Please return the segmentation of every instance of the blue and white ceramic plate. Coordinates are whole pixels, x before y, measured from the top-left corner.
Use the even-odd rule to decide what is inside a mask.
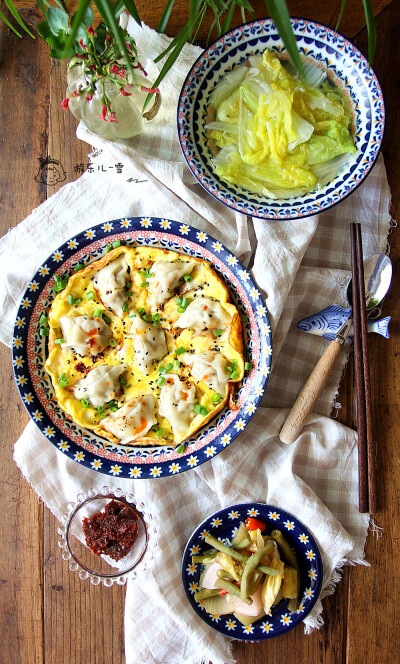
[[[20,395],[32,419],[43,433],[59,450],[78,463],[101,473],[130,478],[150,478],[163,477],[186,471],[212,458],[232,442],[244,428],[255,412],[267,384],[271,366],[272,340],[267,310],[260,292],[249,274],[235,256],[211,236],[190,226],[170,220],[150,217],[140,218],[136,217],[111,221],[86,230],[64,244],[52,254],[34,275],[22,299],[15,323],[12,353],[14,373]],[[198,257],[210,262],[226,283],[233,301],[243,318],[244,343],[254,368],[245,377],[237,396],[238,410],[223,409],[213,420],[190,439],[183,454],[178,454],[172,446],[121,446],[105,440],[71,421],[57,403],[50,379],[45,369],[47,340],[39,335],[39,318],[51,306],[54,296],[52,291],[56,275],[62,278],[71,273],[78,263],[87,264],[102,257],[106,245],[117,240],[127,244],[159,247]]]
[[[189,539],[184,552],[182,564],[182,579],[185,591],[190,603],[197,614],[210,626],[222,634],[231,638],[252,642],[272,638],[286,633],[304,620],[318,600],[321,588],[323,575],[322,561],[318,547],[313,537],[307,528],[291,514],[277,507],[260,503],[249,503],[231,506],[216,512],[201,523]],[[284,599],[272,609],[272,616],[266,616],[249,626],[244,626],[232,615],[213,616],[207,613],[201,603],[194,600],[194,593],[198,590],[202,564],[191,564],[191,556],[198,555],[209,548],[203,538],[209,533],[223,541],[232,539],[240,523],[245,521],[250,516],[256,517],[266,524],[265,535],[276,529],[280,529],[296,555],[300,572],[300,609],[293,614],[287,609],[288,600]]]
[[[353,158],[331,182],[317,190],[295,198],[274,200],[250,193],[239,187],[227,184],[214,175],[211,164],[212,155],[208,146],[204,127],[211,93],[226,72],[243,63],[252,55],[262,52],[268,48],[287,57],[281,40],[271,19],[264,19],[242,25],[225,34],[200,55],[187,76],[180,95],[177,118],[180,144],[188,166],[197,180],[212,196],[233,209],[251,216],[269,219],[291,219],[305,217],[318,213],[336,204],[349,195],[367,176],[379,154],[384,131],[385,113],[382,91],[376,76],[363,55],[352,43],[328,27],[314,22],[301,19],[292,19],[292,25],[299,49],[302,55],[327,72],[328,78],[347,96],[351,110],[352,132],[358,151]]]

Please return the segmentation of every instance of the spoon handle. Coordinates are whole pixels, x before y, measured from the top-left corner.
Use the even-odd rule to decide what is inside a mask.
[[[302,389],[288,415],[279,435],[281,442],[288,444],[293,443],[301,432],[305,421],[308,416],[313,410],[328,380],[342,349],[342,344],[334,340],[329,345],[319,360]]]

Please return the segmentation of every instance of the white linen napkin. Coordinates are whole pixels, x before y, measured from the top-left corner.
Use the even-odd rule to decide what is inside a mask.
[[[175,126],[175,110],[180,87],[199,49],[188,45],[163,84],[163,114],[136,139],[111,143],[91,134],[82,124],[78,128],[78,136],[102,151],[92,158],[94,173],[87,172],[78,180],[63,187],[0,241],[0,300],[3,314],[0,321],[0,339],[10,346],[17,305],[37,268],[61,243],[96,224],[124,216],[158,216],[188,223],[219,239],[249,267],[267,302],[273,333],[273,369],[262,404],[242,434],[227,449],[207,463],[183,474],[152,480],[131,480],[106,477],[68,459],[45,439],[33,423],[29,423],[15,446],[14,458],[26,478],[58,519],[69,501],[75,499],[78,492],[106,485],[134,493],[154,516],[159,546],[147,570],[128,582],[125,617],[126,664],[196,664],[209,659],[215,664],[233,663],[230,641],[208,628],[189,606],[180,582],[180,564],[184,545],[197,524],[216,510],[234,503],[258,501],[271,503],[296,515],[312,531],[320,548],[324,564],[323,595],[331,592],[344,562],[362,562],[369,515],[358,514],[356,433],[328,418],[347,355],[343,353],[316,409],[296,443],[288,448],[280,443],[277,434],[294,399],[326,345],[325,340],[298,331],[295,322],[334,303],[344,304],[342,291],[349,270],[349,221],[362,221],[365,256],[384,251],[390,223],[389,190],[381,157],[363,185],[339,205],[316,217],[282,222],[248,219],[216,202],[193,180],[180,155]],[[139,50],[152,57],[162,50],[168,40],[145,26],[141,30],[134,22],[123,19],[137,40]],[[307,631],[322,624],[320,600],[305,621]],[[102,173],[96,166],[123,163],[123,174]],[[157,617],[157,639],[151,625]]]

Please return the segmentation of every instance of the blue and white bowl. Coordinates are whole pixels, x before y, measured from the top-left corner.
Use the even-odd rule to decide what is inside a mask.
[[[323,575],[322,559],[316,541],[306,526],[293,515],[278,507],[261,503],[245,503],[224,508],[205,519],[196,529],[190,537],[185,549],[182,562],[182,581],[186,595],[194,611],[210,626],[222,634],[231,638],[251,642],[264,640],[285,634],[303,621],[318,601],[322,585]],[[272,615],[263,618],[246,627],[236,619],[233,614],[214,616],[206,612],[202,602],[195,602],[194,593],[199,589],[202,564],[192,564],[192,555],[200,555],[211,547],[204,540],[206,534],[210,534],[226,543],[231,540],[241,522],[245,522],[248,517],[255,517],[266,524],[265,535],[276,529],[280,530],[294,552],[298,563],[300,580],[299,599],[299,609],[292,614],[288,609],[288,599],[282,599],[271,611]]]
[[[211,236],[184,223],[152,217],[131,217],[110,221],[90,228],[66,242],[49,257],[32,278],[21,301],[15,323],[12,351],[14,374],[21,398],[32,419],[46,438],[61,452],[81,465],[107,475],[129,478],[160,478],[190,470],[210,459],[227,447],[243,430],[255,412],[264,392],[270,373],[272,353],[272,339],[267,310],[261,294],[248,272],[233,254]],[[39,318],[51,307],[54,297],[52,290],[57,274],[61,279],[72,274],[77,264],[87,265],[103,256],[106,245],[117,240],[128,245],[154,246],[198,257],[210,262],[228,287],[232,300],[242,315],[245,347],[254,368],[245,376],[237,395],[237,411],[226,407],[188,440],[185,450],[181,455],[172,445],[148,446],[123,445],[111,443],[72,421],[57,403],[52,384],[46,371],[47,340],[39,335]]]
[[[381,88],[374,72],[368,65],[367,60],[351,42],[328,27],[318,23],[301,19],[292,19],[293,29],[301,55],[326,71],[328,77],[348,98],[351,110],[352,132],[358,152],[354,156],[332,180],[324,186],[302,196],[275,200],[251,193],[237,186],[228,185],[213,173],[211,161],[212,155],[207,143],[205,124],[211,93],[220,80],[236,66],[244,63],[252,55],[263,52],[267,48],[286,56],[282,42],[271,19],[264,19],[242,25],[225,34],[200,55],[187,76],[180,95],[177,118],[179,139],[184,156],[192,173],[201,185],[216,199],[235,210],[254,217],[279,220],[306,217],[320,212],[338,203],[349,195],[367,176],[378,156],[383,138],[385,119],[384,103]]]

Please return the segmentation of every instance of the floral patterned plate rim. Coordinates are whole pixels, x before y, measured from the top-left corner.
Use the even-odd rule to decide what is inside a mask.
[[[352,130],[358,151],[337,176],[324,186],[305,195],[286,199],[271,199],[247,192],[238,186],[225,183],[214,174],[211,165],[211,153],[208,147],[204,126],[211,93],[225,72],[246,61],[249,56],[269,48],[280,54],[284,54],[284,47],[271,19],[256,20],[237,27],[219,38],[202,53],[191,68],[181,90],[177,113],[178,134],[182,151],[191,172],[201,185],[215,198],[232,209],[254,217],[277,220],[302,218],[319,213],[337,204],[355,190],[369,173],[379,154],[385,128],[385,112],[383,96],[377,77],[360,51],[350,41],[323,24],[298,18],[291,18],[292,25],[299,49],[303,56],[327,71],[328,77],[348,98],[351,111]]]
[[[317,601],[321,590],[323,574],[322,560],[316,541],[305,525],[292,514],[276,506],[255,502],[238,504],[221,509],[207,518],[198,526],[189,539],[184,552],[182,562],[182,579],[185,592],[191,605],[195,611],[208,625],[222,634],[231,638],[251,642],[269,639],[286,633],[301,623],[310,612]],[[267,616],[246,627],[237,620],[234,615],[211,616],[193,597],[198,587],[202,564],[191,564],[191,556],[199,554],[209,548],[204,539],[207,532],[223,541],[231,539],[240,523],[250,516],[257,517],[266,524],[266,533],[278,528],[294,550],[299,565],[301,582],[300,591],[301,605],[297,613],[290,613],[287,608],[288,600],[283,599],[272,611],[272,616]]]
[[[271,366],[272,345],[271,332],[267,310],[262,295],[248,272],[235,256],[210,235],[186,224],[166,219],[151,217],[133,217],[115,220],[94,226],[70,239],[48,257],[32,278],[20,303],[15,323],[12,350],[14,374],[21,398],[31,417],[45,437],[70,458],[88,468],[107,475],[129,478],[155,478],[178,474],[203,463],[220,452],[236,438],[254,414],[266,388]],[[39,318],[51,306],[54,296],[52,291],[56,274],[61,278],[72,273],[77,264],[85,265],[101,257],[107,244],[118,240],[127,244],[160,247],[199,257],[209,261],[227,284],[232,299],[244,319],[243,326],[245,346],[254,368],[245,376],[237,396],[238,411],[226,408],[190,439],[184,452],[180,455],[172,446],[142,447],[106,443],[104,439],[72,422],[57,404],[50,379],[44,367],[48,340],[39,334]]]

